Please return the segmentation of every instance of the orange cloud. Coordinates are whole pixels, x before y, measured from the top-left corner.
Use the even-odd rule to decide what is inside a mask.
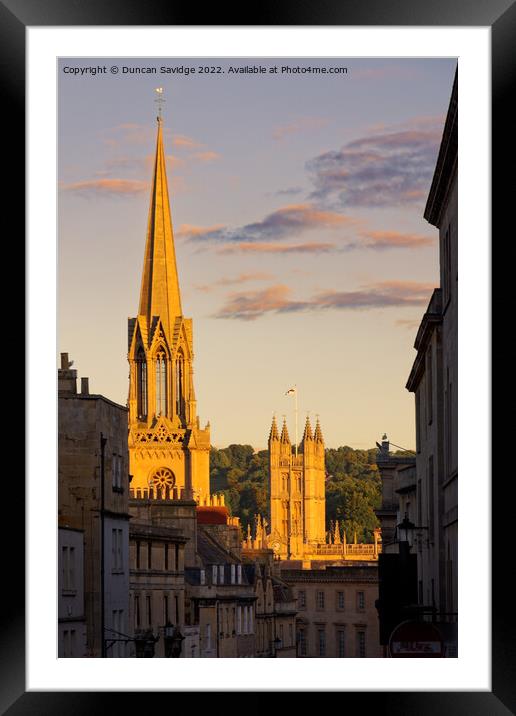
[[[284,309],[290,302],[288,297],[292,290],[287,286],[279,284],[260,291],[248,292],[237,292],[229,294],[228,300],[224,306],[216,316],[220,318],[238,318],[244,320],[253,320],[266,313]]]
[[[302,118],[289,124],[280,126],[274,129],[272,137],[278,141],[282,140],[287,136],[297,133],[308,131],[321,128],[325,126],[329,123],[329,120],[324,118],[310,117]]]
[[[215,225],[208,227],[202,227],[183,223],[175,233],[177,238],[188,239],[202,238],[206,235],[226,229],[225,225]]]
[[[133,196],[145,192],[149,190],[149,183],[141,181],[120,179],[97,179],[62,185],[61,189],[65,191],[75,193],[84,196],[100,196],[104,195],[113,196]]]
[[[280,240],[292,235],[298,235],[303,232],[316,229],[333,229],[357,222],[344,214],[331,211],[319,210],[312,205],[306,203],[286,205],[274,211],[258,221],[233,229],[222,227],[183,233],[191,239],[216,242],[220,244],[237,243],[265,243],[272,241]]]
[[[365,246],[369,248],[380,250],[395,248],[420,248],[434,244],[435,240],[434,237],[416,234],[408,234],[392,231],[369,231],[362,234],[367,240]]]
[[[395,324],[404,327],[408,329],[415,329],[419,327],[420,321],[416,319],[399,319],[395,321]]]
[[[240,242],[234,245],[228,245],[221,248],[216,252],[221,254],[238,253],[266,253],[279,254],[302,253],[327,253],[335,248],[335,243],[325,243],[309,242],[297,244],[255,243]]]
[[[330,309],[349,310],[359,310],[394,307],[417,306],[426,304],[434,287],[430,284],[410,281],[386,281],[364,286],[354,291],[338,291],[332,290],[320,293],[305,301],[294,300],[290,298],[291,288],[281,284],[258,291],[237,292],[229,294],[225,304],[214,317],[220,318],[228,318],[244,320],[254,320],[268,313],[279,313],[302,312]]]
[[[198,160],[204,162],[208,162],[220,159],[221,155],[216,152],[212,151],[207,151],[205,152],[201,152],[193,154],[193,157]]]
[[[189,149],[197,149],[203,147],[204,145],[191,137],[184,135],[174,135],[173,140],[173,144],[179,147],[183,147]]]
[[[222,278],[210,284],[200,285],[195,286],[196,289],[203,292],[209,292],[218,287],[237,285],[248,282],[266,280],[273,278],[273,274],[262,272],[258,272],[254,273],[243,273],[238,276],[231,278]]]

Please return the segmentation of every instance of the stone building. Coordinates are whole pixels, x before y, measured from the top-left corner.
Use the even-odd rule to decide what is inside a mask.
[[[185,543],[189,540],[177,528],[161,527],[132,520],[130,524],[130,613],[133,633],[136,641],[131,643],[128,656],[135,656],[138,642],[155,641],[155,657],[166,657],[170,656],[168,627],[177,627],[184,637],[184,604],[185,600],[184,555]],[[182,645],[181,656],[192,656],[192,643]],[[193,651],[198,647],[198,639]]]
[[[447,656],[457,656],[457,637],[458,477],[458,406],[457,397],[458,375],[458,191],[457,179],[458,143],[458,77],[456,73],[434,176],[424,212],[425,219],[439,230],[440,288],[435,291],[419,328],[415,344],[417,353],[406,387],[415,394],[416,422],[417,525],[425,529],[417,530],[418,573],[418,600],[420,605],[428,608],[439,621]]]
[[[434,290],[417,332],[414,346],[417,352],[406,386],[415,397],[416,456],[404,461],[389,454],[388,445],[380,449],[378,460],[383,486],[383,504],[378,514],[382,523],[384,549],[393,553],[400,538],[392,529],[406,518],[410,528],[410,537],[403,542],[411,557],[417,556],[414,594],[409,580],[404,599],[413,617],[435,623],[441,632],[445,656],[457,656],[457,565],[458,543],[457,394],[458,374],[457,313],[458,290],[457,277],[458,244],[457,145],[458,78],[456,72],[435,171],[424,212],[425,219],[439,230],[440,287]],[[390,591],[385,581],[399,582],[398,571],[386,570],[380,589],[386,594]],[[412,572],[412,558],[404,560]]]
[[[379,519],[382,536],[382,553],[398,553],[399,537],[397,527],[405,517],[415,525],[417,519],[416,462],[416,456],[391,454],[389,440],[385,434],[376,458],[381,476],[382,500],[380,508],[374,511]]]
[[[320,569],[281,569],[281,579],[292,588],[297,601],[296,629],[297,633],[297,658],[352,658],[383,657],[383,651],[380,645],[378,616],[375,604],[378,596],[378,571],[376,563],[343,563],[338,566],[333,565]]]
[[[274,656],[277,658],[293,658],[297,657],[296,628],[297,603],[294,591],[285,581],[274,576],[272,580],[273,584],[274,626],[274,635],[275,639],[274,648]]]
[[[256,658],[284,658],[296,656],[296,643],[295,618],[297,611],[295,598],[292,589],[274,573],[271,553],[268,560],[262,563],[258,561],[246,564],[245,569],[249,581],[253,584],[256,597]]]
[[[58,604],[58,657],[83,657],[87,654],[84,591],[84,531],[79,529],[58,527],[58,567],[59,581]]]
[[[209,423],[202,430],[197,413],[193,376],[193,320],[183,316],[175,253],[167,180],[162,121],[158,116],[157,140],[138,315],[129,319],[128,329],[129,393],[129,439],[130,471],[133,477],[132,486],[136,488],[165,487],[186,490],[198,500],[209,495],[209,462],[210,436]]]
[[[186,615],[187,587],[185,576],[186,565],[194,565],[197,560],[197,503],[174,488],[156,488],[138,489],[130,488],[129,510],[131,515],[130,531],[131,547],[131,617],[134,636],[141,640],[155,641],[154,656],[159,657],[179,656],[183,658],[198,657],[200,648],[198,625],[192,624]],[[174,631],[181,638],[176,653],[172,648],[169,632]],[[136,652],[136,642],[131,652]]]
[[[81,378],[81,392],[77,394],[77,371],[72,368],[67,353],[61,353],[61,367],[58,372],[58,526],[82,531],[84,539],[84,609],[86,628],[87,656],[125,656],[125,642],[113,642],[114,634],[128,634],[129,557],[128,553],[129,535],[128,492],[127,409],[99,395],[89,393],[88,378]],[[60,590],[63,590],[63,575],[60,574]]]
[[[198,625],[200,630],[200,656],[204,658],[253,658],[256,652],[256,613],[255,609],[256,597],[253,585],[243,567],[241,556],[240,524],[229,516],[227,509],[221,504],[197,508],[198,523],[196,564],[186,569],[187,592],[186,623]]]
[[[417,515],[416,456],[405,454],[391,454],[389,439],[384,435],[376,458],[382,481],[382,500],[380,508],[375,511],[380,522],[383,541],[383,550],[378,560],[379,592],[377,604],[380,632],[380,642],[384,650],[384,655],[388,657],[388,647],[392,633],[399,624],[405,621],[421,618],[417,605],[417,557],[412,549],[414,540],[413,534],[408,534],[401,528],[405,521],[416,526]]]

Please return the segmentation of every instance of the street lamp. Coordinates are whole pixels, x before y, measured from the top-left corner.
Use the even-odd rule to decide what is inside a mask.
[[[153,658],[155,653],[155,643],[159,640],[159,636],[154,636],[152,630],[149,630],[142,633],[134,638],[135,648],[137,658]]]
[[[181,633],[177,627],[168,622],[163,628],[165,644],[165,656],[168,658],[179,658],[182,650],[182,642],[185,638]]]
[[[277,653],[277,651],[281,649],[282,647],[282,640],[278,637],[276,637],[273,642],[273,656],[276,657]]]
[[[416,525],[410,521],[408,517],[408,513],[406,512],[403,520],[397,527],[399,537],[398,542],[405,542],[410,546],[412,545],[413,539],[414,530],[416,529]]]

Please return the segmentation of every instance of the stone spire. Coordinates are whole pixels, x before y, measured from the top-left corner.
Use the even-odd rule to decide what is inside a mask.
[[[278,427],[277,429],[276,418],[274,414],[272,421],[272,423],[269,437],[269,441],[274,440],[279,440]]]
[[[286,419],[284,418],[281,434],[280,440],[283,444],[284,443],[290,444],[290,440],[286,423]]]
[[[307,415],[302,441],[311,440],[313,440],[313,436],[311,426],[309,419],[309,416]]]
[[[165,154],[163,144],[162,118],[158,117],[158,125],[156,151],[148,223],[146,244],[140,298],[139,314],[147,317],[147,325],[150,326],[153,316],[159,316],[164,325],[168,340],[172,343],[174,319],[182,314],[179,285],[176,262],[168,189]]]
[[[324,442],[322,432],[320,425],[319,418],[317,418],[316,426],[314,436],[314,440],[317,442],[323,443]]]

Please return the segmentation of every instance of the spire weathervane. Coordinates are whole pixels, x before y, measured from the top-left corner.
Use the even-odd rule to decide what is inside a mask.
[[[157,105],[158,109],[158,121],[162,121],[162,107],[166,100],[163,97],[163,87],[159,87],[155,89],[157,96],[155,100],[154,100]]]

